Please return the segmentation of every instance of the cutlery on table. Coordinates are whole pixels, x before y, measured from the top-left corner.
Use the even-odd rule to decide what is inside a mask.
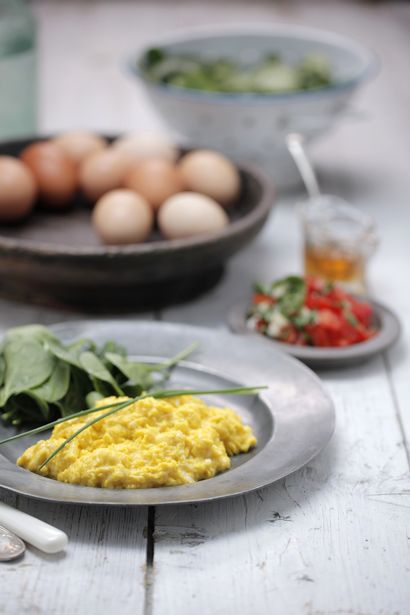
[[[0,525],[0,561],[9,561],[15,559],[19,557],[24,553],[26,548],[24,542],[14,534],[5,528]]]
[[[16,552],[18,548],[22,549],[19,554],[24,551],[24,544],[20,539],[32,545],[43,552],[51,554],[64,550],[68,542],[68,537],[64,532],[52,526],[21,511],[0,502],[0,535],[0,559],[7,560],[7,555]]]

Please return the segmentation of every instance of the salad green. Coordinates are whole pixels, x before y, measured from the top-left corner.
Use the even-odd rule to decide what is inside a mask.
[[[193,344],[174,357],[158,364],[149,364],[131,360],[127,355],[125,348],[113,341],[109,341],[99,346],[90,339],[82,339],[66,345],[58,339],[50,329],[40,325],[29,325],[13,328],[8,331],[0,347],[0,419],[17,427],[24,423],[43,424],[61,417],[70,417],[81,409],[95,405],[97,400],[111,395],[135,397],[147,392],[151,392],[166,382],[172,368],[196,348],[198,344]]]
[[[248,65],[222,58],[208,59],[193,55],[183,55],[171,54],[160,48],[151,48],[146,53],[142,62],[142,68],[146,77],[154,82],[173,85],[177,87],[214,92],[237,93],[282,93],[315,89],[331,85],[334,81],[329,61],[322,54],[310,54],[297,63],[293,65],[284,62],[279,55],[274,53],[267,55],[256,63]]]

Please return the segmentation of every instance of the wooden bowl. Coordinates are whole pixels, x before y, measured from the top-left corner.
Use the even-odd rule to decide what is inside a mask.
[[[3,293],[15,295],[31,301],[63,304],[95,310],[160,307],[189,299],[213,286],[220,278],[224,263],[253,239],[265,223],[273,203],[274,193],[269,183],[260,173],[241,166],[242,191],[238,202],[229,210],[230,224],[222,231],[214,234],[178,240],[163,240],[156,230],[146,243],[123,246],[102,246],[91,225],[89,208],[80,194],[76,197],[73,208],[66,212],[58,213],[36,209],[29,219],[17,225],[0,225],[0,279]],[[0,145],[0,155],[18,155],[22,149],[40,138],[5,142]]]

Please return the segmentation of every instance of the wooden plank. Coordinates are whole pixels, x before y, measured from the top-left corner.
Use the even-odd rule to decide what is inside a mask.
[[[65,531],[69,537],[69,544],[66,552],[54,555],[43,554],[34,548],[29,548],[24,558],[0,566],[0,585],[2,589],[2,598],[0,609],[2,615],[28,614],[45,615],[52,613],[67,615],[74,613],[116,613],[120,610],[124,615],[135,615],[142,612],[145,590],[144,586],[146,543],[144,532],[147,521],[147,508],[113,508],[58,505],[36,501],[1,493],[1,499]]]
[[[229,613],[344,614],[405,613],[410,599],[408,538],[410,527],[408,508],[381,495],[395,488],[409,490],[408,467],[382,363],[379,359],[360,368],[340,374],[323,375],[327,387],[337,404],[337,429],[332,444],[309,465],[274,486],[244,497],[205,505],[157,509],[155,535],[155,573],[158,581],[154,587],[154,613],[198,613],[204,608],[217,615]]]

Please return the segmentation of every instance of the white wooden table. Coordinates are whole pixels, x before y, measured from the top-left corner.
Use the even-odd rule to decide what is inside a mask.
[[[208,1],[72,2],[34,2],[40,28],[41,129],[48,131],[80,126],[116,131],[160,126],[139,89],[119,68],[120,61],[137,45],[175,27],[236,21],[292,21],[333,29],[354,36],[377,51],[383,63],[383,73],[357,97],[357,106],[369,114],[366,122],[345,122],[313,151],[326,189],[353,201],[376,218],[382,235],[382,244],[369,273],[372,293],[396,308],[405,327],[402,341],[391,352],[360,367],[320,374],[337,407],[337,428],[332,443],[312,463],[273,486],[246,496],[210,504],[133,510],[52,505],[2,493],[4,500],[64,529],[71,539],[66,554],[48,557],[31,548],[21,562],[0,565],[0,613],[10,615],[88,614],[245,615],[407,615],[410,611],[410,490],[408,437],[410,433],[410,289],[408,272],[410,252],[410,86],[408,67],[410,48],[410,4],[389,2],[379,5],[333,2]],[[223,282],[206,296],[190,304],[161,312],[161,319],[223,328],[227,310],[255,278],[270,279],[300,268],[300,240],[293,207],[295,196],[280,201],[268,225],[254,243],[231,262]],[[2,301],[0,305],[1,327],[33,322],[50,323],[80,316]]]

